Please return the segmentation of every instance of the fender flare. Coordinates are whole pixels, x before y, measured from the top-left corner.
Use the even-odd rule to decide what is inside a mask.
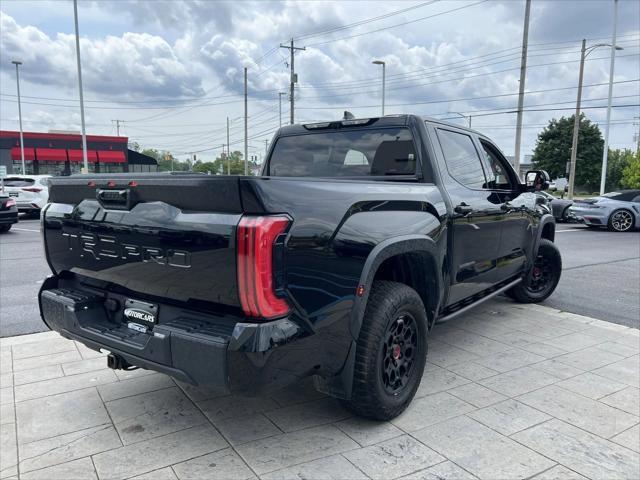
[[[552,224],[552,242],[555,238],[555,230],[556,224],[555,219],[552,214],[544,214],[541,219],[537,229],[531,251],[529,257],[529,264],[532,265],[542,237],[542,233],[545,228],[547,224]]]
[[[349,327],[352,337],[351,345],[344,364],[340,372],[333,377],[328,378],[314,377],[316,388],[320,391],[340,398],[347,399],[351,398],[353,383],[353,374],[355,366],[357,342],[370,290],[376,273],[381,264],[387,259],[399,254],[413,252],[422,252],[428,255],[435,263],[436,271],[440,272],[438,266],[439,250],[434,239],[424,235],[413,234],[409,235],[394,237],[385,240],[374,247],[367,257],[360,277],[359,286],[364,286],[364,294],[356,297],[352,308]],[[437,275],[435,279],[439,292],[442,284],[441,275]],[[440,298],[438,298],[436,312],[439,305]]]
[[[439,263],[440,252],[435,240],[425,235],[413,234],[389,238],[376,245],[369,254],[366,260],[360,277],[358,289],[364,287],[364,295],[355,297],[350,320],[350,331],[354,340],[357,340],[363,321],[366,306],[376,272],[384,261],[394,256],[405,253],[416,252],[424,253],[433,260],[436,273],[440,272]],[[435,279],[438,291],[440,291],[442,280],[438,274]]]

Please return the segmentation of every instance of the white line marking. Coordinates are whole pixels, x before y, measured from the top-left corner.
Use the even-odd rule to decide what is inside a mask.
[[[40,230],[25,229],[21,228],[15,228],[15,227],[11,229],[13,230],[22,231],[33,232],[40,233]]]
[[[570,232],[568,233],[581,232],[586,232],[590,230],[584,229],[579,229],[581,230],[576,229],[574,230],[557,230],[556,233],[563,233]]]

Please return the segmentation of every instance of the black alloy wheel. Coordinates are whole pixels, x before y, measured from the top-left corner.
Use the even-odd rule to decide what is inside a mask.
[[[397,318],[388,325],[384,342],[381,346],[382,350],[380,371],[385,391],[390,394],[395,395],[407,386],[411,377],[415,356],[418,350],[418,335],[417,326],[413,317],[408,312],[402,312]]]
[[[549,297],[554,291],[560,279],[562,268],[562,262],[560,253],[556,245],[548,239],[541,239],[536,257],[530,272],[520,283],[505,293],[515,300],[521,303],[537,303],[542,301]]]
[[[362,324],[357,342],[352,384],[351,398],[342,402],[347,409],[356,415],[377,420],[390,420],[404,411],[413,398],[421,382],[426,362],[427,348],[427,336],[429,323],[423,302],[419,294],[406,284],[389,281],[375,281],[368,299]]]

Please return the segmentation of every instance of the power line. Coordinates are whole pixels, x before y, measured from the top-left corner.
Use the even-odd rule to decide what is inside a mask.
[[[459,80],[468,80],[473,78],[484,77],[512,71],[519,70],[520,67],[509,68],[487,72],[482,72],[477,74],[451,78],[446,78],[441,80],[423,83],[412,83],[412,84],[387,87],[387,91],[401,90],[427,86]],[[321,99],[341,97],[352,97],[353,95],[376,94],[377,90],[360,90],[352,91],[337,94],[325,95],[327,94],[308,96],[304,97],[304,99],[316,98]],[[580,60],[569,60],[557,62],[549,62],[538,64],[528,65],[529,69],[534,68],[580,62]],[[608,57],[591,57],[584,61],[595,61],[610,58]],[[637,57],[637,54],[629,54],[627,55],[618,55],[617,58],[629,57],[630,56]],[[428,78],[431,76],[426,76],[423,78]],[[462,73],[460,72],[450,72],[453,73]],[[436,77],[441,75],[435,74]]]
[[[373,17],[348,24],[320,31],[310,33],[294,37],[295,41],[321,36],[343,30],[348,29],[370,23],[395,16],[413,10],[425,7],[436,3],[441,0],[431,0],[433,1],[426,2],[399,10],[391,12],[375,17]]]
[[[424,101],[415,101],[407,103],[403,103],[389,104],[389,106],[402,106],[430,104],[479,100],[484,99],[497,98],[518,95],[517,91],[516,93],[512,93],[489,95],[483,96],[462,98]],[[572,86],[570,87],[565,87],[527,91],[526,94],[544,93],[554,91],[559,91],[576,89],[578,86]],[[297,107],[301,109],[311,110],[316,109],[333,109],[338,108],[335,106],[311,106],[307,107]],[[379,105],[353,105],[349,108],[371,108]],[[622,84],[640,81],[640,79],[634,79],[632,80],[627,80],[614,82],[614,84]],[[584,88],[608,85],[608,82],[603,83],[583,85]]]

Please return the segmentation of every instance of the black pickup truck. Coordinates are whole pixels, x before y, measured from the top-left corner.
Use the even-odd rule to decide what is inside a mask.
[[[52,178],[49,202],[42,217],[46,257],[53,273],[43,284],[39,296],[42,319],[52,329],[91,348],[109,350],[108,363],[112,368],[145,368],[164,372],[179,380],[228,392],[255,394],[313,375],[317,389],[342,399],[353,412],[370,418],[387,419],[396,416],[410,403],[423,376],[430,328],[503,291],[518,302],[538,302],[548,297],[556,287],[561,273],[561,257],[554,243],[554,217],[538,207],[537,191],[549,185],[544,171],[529,172],[524,185],[494,143],[478,132],[418,116],[400,115],[282,127],[274,137],[261,176],[212,176],[197,174],[107,174]]]

